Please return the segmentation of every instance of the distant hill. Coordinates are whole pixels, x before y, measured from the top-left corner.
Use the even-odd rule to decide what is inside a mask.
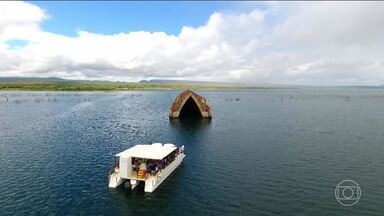
[[[105,81],[101,81],[95,80],[97,81],[89,80],[76,80],[66,79],[55,77],[39,78],[41,77],[0,77],[0,83],[19,83],[23,82],[23,83],[27,82],[48,83],[61,83],[66,84],[64,83],[73,84],[95,84],[106,85],[111,84],[109,85],[124,84],[133,84],[129,82],[121,82]]]
[[[0,82],[4,83],[11,82],[71,82],[70,80],[66,80],[61,78],[55,77],[40,78],[36,77],[0,77]]]
[[[62,85],[69,84],[78,85],[82,84],[90,86],[90,85],[97,86],[117,86],[121,87],[128,86],[135,88],[147,88],[152,87],[157,88],[159,87],[175,89],[190,88],[243,88],[247,89],[260,88],[325,88],[323,87],[332,88],[357,88],[361,89],[368,88],[384,88],[384,84],[376,86],[327,86],[305,85],[296,85],[274,84],[264,82],[262,83],[229,82],[214,82],[202,81],[180,80],[153,79],[151,80],[142,80],[138,82],[114,81],[92,80],[77,80],[65,79],[57,77],[48,77],[44,78],[36,77],[0,77],[0,83],[3,84],[8,84],[8,85],[21,83],[26,84],[42,84],[46,83],[51,84],[58,84]]]
[[[143,80],[138,82],[142,84],[157,85],[165,85],[163,84],[170,85],[189,85],[208,86],[214,86],[233,87],[253,87],[257,85],[255,84],[244,83],[238,82],[216,82],[200,81],[180,80],[162,80],[155,79],[151,80]]]
[[[209,86],[232,87],[254,87],[257,85],[252,84],[233,82],[214,82],[200,81],[178,80],[162,80],[158,79],[148,80],[142,80],[138,82],[113,81],[85,80],[73,80],[54,77],[41,78],[37,77],[0,77],[0,83],[30,82],[49,83],[58,83],[81,84],[87,84],[110,85],[145,85],[158,86],[156,85],[162,86],[166,85],[167,86],[204,86],[209,87]]]
[[[20,90],[31,91],[44,91],[42,90],[51,91],[98,91],[121,90],[121,91],[130,90],[180,90],[188,88],[197,89],[237,89],[270,88],[267,87],[252,85],[241,83],[210,82],[178,80],[154,80],[134,82],[123,82],[82,80],[72,80],[53,77],[44,78],[34,77],[0,77],[0,91],[16,91]]]

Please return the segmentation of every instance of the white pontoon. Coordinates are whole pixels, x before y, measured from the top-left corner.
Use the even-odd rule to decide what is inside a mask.
[[[141,181],[145,182],[144,192],[153,192],[182,162],[185,156],[184,151],[184,145],[177,147],[173,144],[167,144],[155,143],[153,144],[146,144],[133,146],[133,147],[115,155],[115,165],[109,175],[109,187],[114,189],[127,180],[128,180],[133,190],[139,183]]]

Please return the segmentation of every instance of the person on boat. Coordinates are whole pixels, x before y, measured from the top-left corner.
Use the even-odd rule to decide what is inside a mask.
[[[146,171],[147,170],[146,167],[147,167],[145,162],[141,162],[140,166],[140,170],[142,170]]]
[[[148,164],[147,167],[147,173],[151,173],[149,174],[154,175],[156,174],[155,166],[156,166],[154,162],[152,162]]]
[[[118,169],[119,169],[119,160],[117,160],[119,159],[115,160],[115,168]]]
[[[149,160],[148,159],[146,169],[149,174],[153,169],[153,163]]]
[[[157,164],[159,170],[163,169],[163,164],[164,164],[163,160],[159,160]]]
[[[137,177],[140,178],[145,178],[147,173],[147,165],[145,161],[146,160],[141,159],[140,162],[139,171],[138,169]]]
[[[132,166],[134,171],[137,172],[138,172],[139,168],[138,162],[139,164],[139,162],[137,158],[133,158],[133,165]]]

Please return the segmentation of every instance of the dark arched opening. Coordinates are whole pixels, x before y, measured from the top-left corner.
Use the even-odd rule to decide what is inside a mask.
[[[202,115],[197,105],[192,97],[189,97],[187,101],[185,103],[180,112],[179,117],[182,118],[202,118]]]

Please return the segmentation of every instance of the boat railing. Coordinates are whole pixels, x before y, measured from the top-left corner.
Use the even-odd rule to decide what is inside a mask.
[[[154,170],[148,171],[148,167],[146,170],[142,170],[137,167],[140,165],[136,164],[137,165],[133,166],[137,168],[132,168],[130,176],[132,176],[130,178],[143,181],[144,179],[144,181],[151,177],[160,178],[162,170],[166,168],[172,163],[179,157],[183,155],[185,155],[184,149],[184,145],[182,145],[178,147],[173,157],[168,158],[165,163],[164,161],[161,166],[156,166],[160,168]],[[141,173],[144,172],[145,172],[145,174]]]

